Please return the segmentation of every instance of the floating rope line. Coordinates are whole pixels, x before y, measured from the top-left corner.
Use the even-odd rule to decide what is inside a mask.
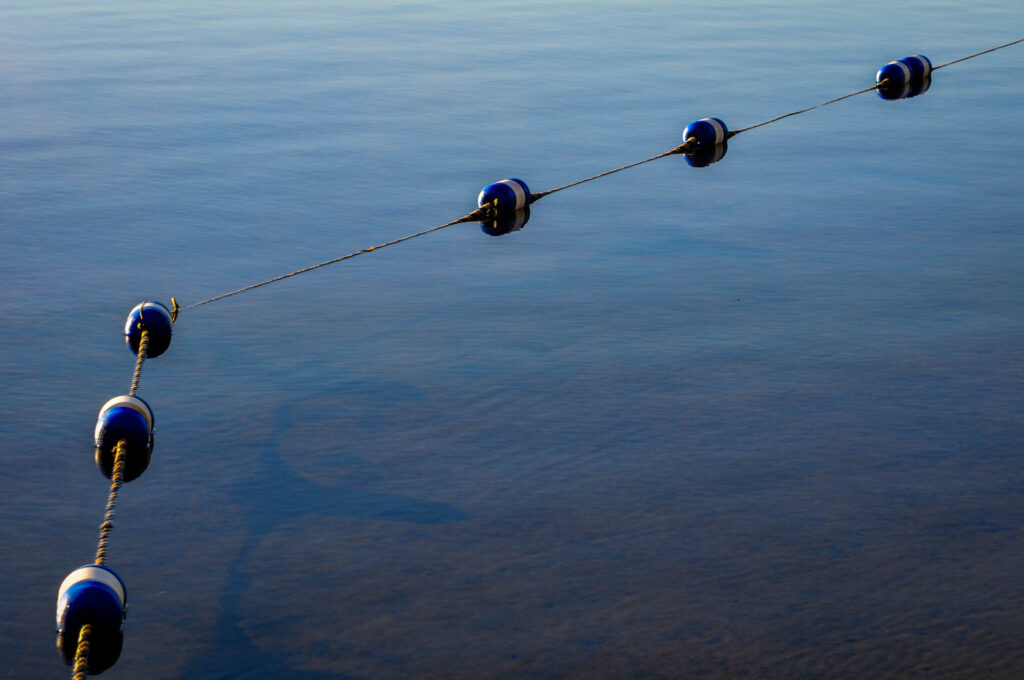
[[[862,94],[885,87],[888,83],[884,80],[873,86],[828,100],[820,104],[802,109],[779,116],[766,121],[737,130],[731,132],[729,137],[750,130],[816,109]],[[929,70],[933,71],[1011,46],[1024,42],[1024,37],[1014,41],[951,61],[938,66],[934,66]]]
[[[544,191],[531,194],[530,199],[530,203],[534,202],[548,195],[592,181],[619,172],[672,155],[686,153],[690,147],[686,141],[684,143],[670,150],[642,160],[635,162],[582,179],[577,181]]]
[[[691,126],[684,132],[683,143],[665,152],[542,192],[530,193],[524,182],[515,179],[524,191],[517,199],[511,199],[511,204],[503,205],[501,201],[485,204],[483,199],[491,184],[481,194],[480,208],[459,219],[382,244],[373,246],[210,298],[188,305],[189,309],[227,298],[301,274],[407,241],[464,222],[494,219],[498,213],[522,209],[546,196],[672,155],[691,154],[701,146],[707,146],[709,140],[698,134],[688,137]],[[933,67],[927,59],[920,58],[922,64],[927,64],[923,76],[911,71],[914,67],[913,57],[905,59],[909,66],[900,66],[905,77],[897,81],[900,71],[892,71],[883,77],[884,66],[880,71],[875,85],[833,98],[816,105],[799,109],[743,128],[728,131],[720,119],[705,119],[713,129],[710,134],[718,134],[718,138],[711,137],[715,145],[719,145],[736,135],[821,108],[869,92],[902,85],[912,78],[927,79],[932,71],[1024,42],[1023,38],[991,48]],[[709,162],[714,162],[724,155],[724,151]]]
[[[116,505],[121,487],[141,475],[149,465],[153,443],[153,414],[147,403],[137,396],[143,365],[146,360],[160,355],[169,347],[175,315],[160,303],[145,301],[131,310],[125,325],[125,340],[136,360],[129,394],[115,397],[107,401],[100,410],[95,432],[95,462],[103,474],[110,479],[109,493],[93,562],[72,571],[59,588],[56,619],[58,635],[57,643],[76,680],[100,673],[115,663],[120,655],[123,637],[122,626],[125,616],[126,589],[122,580],[107,564],[108,542],[113,529]]]
[[[531,194],[530,199],[531,203],[551,194],[570,188],[656,160],[672,155],[692,153],[694,146],[694,138],[690,138],[678,146],[670,150],[642,160],[635,162],[548,190]],[[881,82],[873,86],[838,97],[816,105],[795,111],[737,130],[728,131],[727,139],[746,131],[768,125],[786,118],[796,116],[857,95],[872,91],[884,86]]]
[[[731,137],[747,131],[771,124],[772,123],[830,105],[858,95],[877,90],[887,85],[887,81],[882,81],[870,87],[840,96],[826,101],[819,104],[781,115],[762,122],[729,132]]]
[[[462,217],[443,224],[381,244],[373,246],[285,274],[192,304],[186,308],[190,309],[236,295],[295,276],[317,269],[407,241],[444,229],[457,224],[480,220],[486,218],[489,214],[488,210],[482,207]]]
[[[147,469],[153,449],[153,414],[147,403],[137,396],[144,361],[160,356],[168,348],[180,306],[172,296],[172,310],[157,302],[144,301],[130,311],[125,327],[125,339],[136,360],[129,394],[112,398],[101,408],[95,432],[95,462],[111,481],[94,562],[73,571],[59,587],[57,611],[58,645],[67,663],[73,666],[73,680],[84,680],[86,675],[99,673],[113,665],[120,655],[126,595],[122,579],[106,565],[107,549],[120,487],[141,475]],[[719,161],[723,157],[728,140],[738,134],[761,127],[875,90],[885,99],[907,98],[926,91],[932,71],[1024,42],[1022,38],[933,67],[926,57],[916,55],[885,64],[877,73],[875,85],[730,132],[719,118],[703,118],[688,125],[682,134],[682,143],[665,152],[541,192],[532,193],[521,179],[507,179],[485,186],[478,198],[478,208],[458,219],[197,302],[187,307],[194,308],[407,241],[463,223],[477,221],[484,223],[486,232],[498,235],[520,228],[529,216],[529,205],[546,196],[669,156],[685,155],[689,164],[700,167]]]

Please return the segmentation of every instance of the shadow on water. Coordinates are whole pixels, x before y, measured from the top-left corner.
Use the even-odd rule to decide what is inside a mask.
[[[314,483],[294,471],[287,463],[284,456],[301,455],[288,435],[306,404],[288,404],[279,409],[270,443],[266,447],[255,476],[237,484],[229,493],[238,506],[244,509],[245,541],[226,571],[228,583],[220,595],[219,608],[213,636],[204,652],[189,662],[184,669],[184,677],[229,678],[285,677],[299,680],[352,679],[358,677],[337,673],[293,668],[287,660],[269,653],[254,643],[242,627],[243,603],[252,586],[244,568],[253,557],[264,539],[281,526],[301,519],[330,517],[421,524],[438,524],[462,521],[469,516],[447,504],[341,486],[331,486]],[[344,458],[339,449],[337,459]]]
[[[722,160],[727,152],[728,148],[728,143],[723,141],[722,143],[714,145],[708,147],[698,148],[691,152],[684,155],[686,161],[691,167],[700,168],[706,167]]]
[[[530,208],[527,206],[523,208],[509,213],[493,215],[490,219],[480,221],[481,229],[485,234],[496,237],[506,235],[519,230],[525,226],[530,217]]]
[[[877,91],[878,97],[885,100],[896,100],[913,98],[922,94],[928,91],[931,85],[931,78],[927,76],[921,79],[904,83],[896,86],[888,87],[880,87]]]

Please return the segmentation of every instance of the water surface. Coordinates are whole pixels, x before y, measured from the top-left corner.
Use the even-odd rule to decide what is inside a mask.
[[[1020,195],[1024,51],[1020,45],[939,71],[924,96],[890,103],[868,94],[738,136],[721,163],[699,170],[671,157],[543,199],[522,231],[494,239],[468,224],[182,314],[169,353],[146,364],[141,392],[157,413],[156,451],[149,471],[123,490],[108,558],[129,586],[125,649],[110,678],[735,678],[1019,678],[1024,671],[1020,443],[1024,422],[1024,241]],[[142,299],[195,301],[465,215],[484,183],[516,175],[540,191],[672,148],[688,121],[712,114],[738,128],[869,85],[881,63],[920,51],[939,64],[1024,35],[1024,9],[1012,2],[825,5],[788,0],[771,3],[384,3],[137,3],[84,1],[0,5],[0,224],[4,245],[0,335],[3,555],[0,649],[13,674],[32,679],[68,673],[52,647],[53,600],[62,577],[92,556],[108,487],[91,462],[91,435],[97,408],[130,385],[132,358],[119,338],[125,313]]]

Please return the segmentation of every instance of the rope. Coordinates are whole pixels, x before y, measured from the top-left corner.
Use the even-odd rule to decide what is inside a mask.
[[[537,193],[532,193],[530,197],[530,203],[534,202],[548,195],[573,187],[631,168],[674,154],[685,153],[689,150],[689,141],[688,141],[670,150],[640,161],[635,162],[610,170],[567,184],[552,189]]]
[[[135,396],[140,382],[142,366],[146,358],[148,349],[149,338],[149,334],[147,330],[143,329],[141,334],[136,364],[129,394],[131,396]]]
[[[1023,38],[988,49],[936,66],[932,67],[932,71],[954,64],[958,63],[1011,46],[1019,43],[1024,42],[1024,38]]]
[[[462,223],[473,221],[487,217],[491,212],[486,208],[480,208],[460,218],[404,237],[402,237],[379,245],[373,246],[282,275],[189,305],[187,309],[190,309],[236,295],[304,273],[394,245]]]
[[[107,544],[110,532],[113,527],[113,520],[118,492],[122,484],[126,454],[126,444],[125,440],[120,440],[114,448],[115,457],[111,477],[111,482],[108,500],[104,517],[100,527],[100,535],[94,563],[101,566],[105,564]]]
[[[85,680],[88,673],[89,638],[91,632],[91,628],[90,624],[84,624],[80,629],[78,638],[78,642],[74,659],[72,680]]]
[[[831,99],[819,104],[788,113],[767,120],[741,129],[730,131],[729,138],[746,131],[761,127],[787,118],[801,114],[862,94],[884,87],[887,83],[888,79],[869,87]]]

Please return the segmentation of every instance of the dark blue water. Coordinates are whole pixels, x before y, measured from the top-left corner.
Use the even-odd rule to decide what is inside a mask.
[[[170,351],[146,364],[140,393],[156,411],[156,453],[147,474],[123,488],[108,556],[129,587],[124,653],[108,678],[949,678],[1022,676],[1024,354],[1023,45],[938,70],[927,94],[891,103],[870,93],[737,136],[721,163],[699,170],[672,156],[544,199],[522,231],[495,239],[466,224],[181,314]],[[69,674],[52,646],[53,603],[62,577],[92,558],[108,485],[91,463],[95,413],[108,398],[128,391],[133,361],[120,336],[125,314],[140,300],[177,298],[186,304],[447,221],[470,211],[483,184],[516,175],[540,191],[673,148],[688,121],[714,114],[736,129],[870,85],[879,65],[918,51],[941,63],[1024,36],[1024,7],[1014,2],[821,5],[814,3],[417,3],[137,3],[0,3],[0,220],[3,247],[0,346],[3,556],[0,651],[11,676],[43,679]]]

